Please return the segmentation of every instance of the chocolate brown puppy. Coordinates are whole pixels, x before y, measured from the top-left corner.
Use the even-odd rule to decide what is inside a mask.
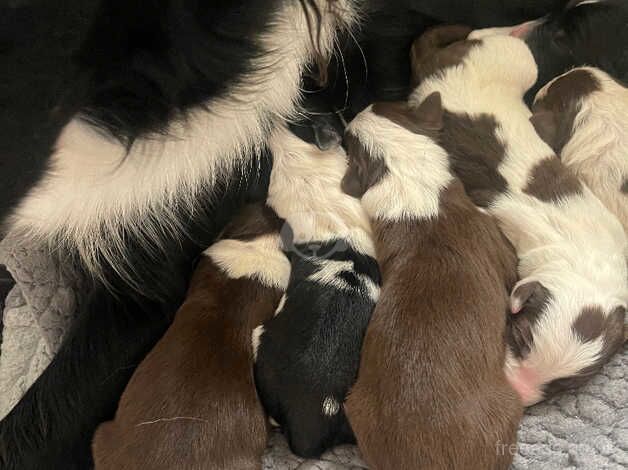
[[[503,450],[516,442],[516,433],[523,407],[507,381],[503,368],[505,357],[504,331],[509,289],[516,279],[516,258],[491,217],[476,208],[449,169],[448,155],[432,137],[442,125],[443,111],[439,95],[435,94],[415,110],[402,103],[377,103],[359,114],[348,127],[347,139],[350,168],[342,183],[346,191],[360,198],[371,220],[383,284],[364,342],[358,379],[346,402],[346,412],[369,468],[386,470],[443,469],[508,469],[513,455]]]
[[[238,469],[261,469],[261,457],[266,445],[266,417],[257,396],[253,376],[253,358],[251,334],[255,327],[271,317],[287,284],[290,269],[288,261],[280,249],[280,220],[271,209],[260,205],[249,206],[226,228],[222,239],[205,251],[192,278],[186,300],[179,310],[171,327],[139,366],[130,381],[122,397],[114,420],[104,423],[97,429],[93,442],[93,452],[96,469],[128,470],[187,469],[229,470]]]

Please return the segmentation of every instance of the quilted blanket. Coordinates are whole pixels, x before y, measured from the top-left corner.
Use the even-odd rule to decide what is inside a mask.
[[[628,468],[628,355],[625,349],[616,357],[586,386],[528,409],[520,428],[518,449],[496,448],[496,452],[512,452],[516,454],[513,466],[514,470],[552,470],[556,469],[617,470]],[[15,284],[7,296],[4,309],[2,339],[0,351],[0,418],[6,415],[51,360],[72,321],[72,313],[76,310],[78,298],[75,294],[80,287],[81,281],[76,275],[49,257],[46,252],[36,247],[22,246],[16,239],[8,238],[0,242],[0,264],[4,264],[15,280]],[[273,432],[264,461],[264,470],[354,470],[367,468],[354,446],[338,447],[324,454],[320,460],[303,460],[291,454],[280,432]]]

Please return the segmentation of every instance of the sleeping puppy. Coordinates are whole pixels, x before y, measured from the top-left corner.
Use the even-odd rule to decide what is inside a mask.
[[[552,79],[574,67],[588,65],[597,67],[623,81],[628,81],[628,56],[624,53],[628,38],[628,3],[624,0],[569,0],[563,8],[559,8],[543,18],[508,28],[491,29],[475,31],[469,38],[478,39],[490,34],[510,34],[524,39],[531,50],[538,66],[538,80],[525,95],[526,103],[531,104],[538,90]]]
[[[347,127],[347,140],[350,165],[342,186],[348,193],[360,197],[373,226],[377,254],[383,281],[380,297],[365,337],[358,379],[346,401],[347,414],[362,453],[371,469],[508,469],[513,454],[497,452],[499,444],[514,445],[522,407],[503,370],[505,357],[504,332],[509,289],[516,280],[516,257],[490,216],[478,210],[467,196],[461,183],[450,171],[447,152],[437,144],[435,137],[442,124],[443,112],[439,95],[430,96],[418,109],[412,109],[404,103],[377,103],[363,111]]]
[[[306,457],[316,457],[333,445],[354,441],[343,408],[346,395],[357,376],[362,340],[379,292],[379,275],[368,221],[357,200],[341,192],[340,183],[346,169],[345,153],[339,145],[325,152],[299,139],[286,130],[277,130],[271,141],[274,163],[267,203],[290,225],[284,233],[284,248],[290,257],[291,275],[287,290],[274,317],[255,330],[253,340],[256,353],[255,376],[260,397],[268,413],[282,428],[294,453]]]
[[[456,42],[447,47],[429,49],[425,44],[437,44],[433,39],[419,38],[414,50],[426,53],[413,55],[413,67],[421,83],[411,96],[411,103],[417,106],[435,92],[441,93],[446,112],[440,141],[452,156],[452,166],[475,203],[485,208],[496,217],[502,230],[516,249],[519,259],[519,281],[512,291],[508,332],[510,350],[506,366],[509,379],[527,406],[555,392],[581,384],[601,368],[624,343],[624,320],[628,294],[626,256],[628,245],[622,225],[556,156],[551,148],[539,137],[530,121],[531,114],[523,100],[524,93],[535,83],[537,76],[534,58],[522,40],[507,36],[492,36],[479,40]],[[445,35],[434,30],[430,34]]]
[[[261,204],[247,206],[227,227],[220,240],[205,251],[193,275],[185,302],[177,312],[172,326],[137,368],[122,396],[115,418],[99,426],[92,441],[96,469],[210,469],[214,470],[261,469],[261,459],[267,440],[265,415],[257,397],[253,376],[253,354],[250,337],[254,328],[271,317],[288,282],[290,265],[282,251],[279,231],[282,223],[272,210]]]
[[[538,133],[555,151],[560,157],[562,162],[580,177],[605,205],[612,212],[616,215],[628,234],[628,89],[606,73],[598,69],[586,67],[574,69],[557,78],[544,87],[537,95],[533,108],[532,121]]]

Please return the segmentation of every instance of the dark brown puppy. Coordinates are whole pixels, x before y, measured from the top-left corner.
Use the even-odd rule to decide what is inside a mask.
[[[131,469],[206,469],[211,470],[260,469],[267,436],[265,415],[257,397],[253,376],[252,330],[272,316],[288,280],[290,266],[280,249],[279,229],[281,223],[272,210],[260,205],[248,206],[226,229],[221,240],[206,250],[192,278],[186,301],[179,310],[171,327],[136,370],[122,397],[114,420],[103,424],[97,430],[92,444],[96,469]]]
[[[404,104],[380,103],[366,109],[347,127],[350,168],[344,180],[344,189],[359,197],[371,220],[383,284],[364,342],[358,379],[346,402],[346,411],[363,455],[372,470],[507,469],[511,461],[522,405],[507,381],[503,368],[505,357],[504,331],[509,289],[516,281],[516,259],[491,217],[476,208],[465,193],[462,184],[450,173],[447,153],[429,136],[441,127],[443,112],[439,95],[434,95],[415,111]]]

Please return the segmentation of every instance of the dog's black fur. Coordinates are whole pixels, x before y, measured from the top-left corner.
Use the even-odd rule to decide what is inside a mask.
[[[310,458],[317,457],[329,447],[344,443],[356,443],[342,406],[350,388],[357,378],[362,340],[375,304],[364,282],[356,275],[363,274],[380,286],[380,277],[376,260],[349,247],[341,240],[322,243],[296,244],[287,253],[291,262],[291,274],[284,305],[275,317],[265,323],[255,366],[255,377],[260,397],[269,415],[280,424],[294,454]],[[316,282],[307,279],[328,264],[336,261],[351,261],[354,268],[338,272],[337,278],[347,284],[350,289],[340,289],[326,283]],[[323,402],[328,398],[338,405],[337,411],[329,416],[323,413]]]
[[[531,104],[537,92],[552,79],[574,67],[587,65],[600,68],[621,81],[628,82],[628,55],[625,48],[628,43],[628,3],[624,0],[604,0],[598,3],[585,4],[578,6],[574,3],[570,3],[567,8],[554,12],[542,23],[531,31],[526,40],[534,56],[539,68],[539,77],[536,84],[526,93],[526,101]]]

